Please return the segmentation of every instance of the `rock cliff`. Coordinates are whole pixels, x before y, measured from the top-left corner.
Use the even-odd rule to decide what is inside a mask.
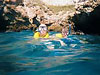
[[[76,9],[76,13],[75,14],[72,18],[72,20],[74,23],[74,30],[80,32],[80,31],[86,34],[99,34],[100,35],[99,25],[100,23],[100,13],[99,15],[100,11],[100,1],[99,0],[93,1],[94,0],[90,0],[88,1],[83,4],[81,4],[77,5]]]
[[[42,23],[46,24],[48,27],[49,31],[61,31],[61,30],[63,26],[67,26],[69,29],[69,23],[71,24],[72,34],[84,34],[82,33],[89,34],[99,34],[99,28],[100,20],[99,22],[100,14],[99,16],[100,10],[100,1],[98,0],[81,0],[77,0],[74,5],[70,6],[53,6],[45,4],[43,1],[39,0],[4,0],[4,1],[2,0],[0,6],[0,31],[20,31],[24,29],[30,29],[34,30]]]

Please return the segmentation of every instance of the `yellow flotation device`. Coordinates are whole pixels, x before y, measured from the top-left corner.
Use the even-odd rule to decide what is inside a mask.
[[[63,38],[63,35],[60,33],[59,33],[55,35],[57,36],[55,37],[59,38]]]
[[[42,37],[40,37],[40,32],[36,32],[36,34],[35,32],[33,37],[36,39],[41,38],[49,38],[49,34],[47,32],[46,36]]]

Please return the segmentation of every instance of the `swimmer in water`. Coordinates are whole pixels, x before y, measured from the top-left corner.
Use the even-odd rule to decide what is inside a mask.
[[[49,38],[48,30],[46,25],[45,24],[41,24],[34,34],[34,36],[32,36],[36,39],[41,38]]]
[[[68,30],[66,26],[65,25],[62,29],[61,33],[56,34],[56,38],[66,38],[68,34]]]

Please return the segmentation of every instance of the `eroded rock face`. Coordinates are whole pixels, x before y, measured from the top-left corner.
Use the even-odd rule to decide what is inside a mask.
[[[19,1],[15,3],[15,0],[10,0],[12,1],[8,0],[2,0],[0,3],[2,3],[0,6],[0,31],[7,31],[5,30],[9,29],[9,27],[10,25],[14,27],[15,23],[17,26],[17,19],[18,17],[16,16],[20,15],[14,10],[16,6],[16,5],[20,3]],[[8,27],[8,28],[7,29],[7,27]]]
[[[85,4],[81,5],[80,4],[78,8],[77,6],[77,12],[81,12],[80,13],[76,13],[72,18],[72,20],[75,24],[75,29],[74,27],[75,30],[80,32],[80,31],[86,34],[99,34],[100,35],[99,25],[100,23],[100,13],[99,15],[100,11],[100,1],[98,0],[97,2],[93,1],[89,1]]]
[[[49,28],[53,26],[55,23],[55,27],[54,25],[53,29],[50,29],[48,30],[61,31],[61,29],[63,25],[62,21],[66,21],[65,25],[67,25],[68,16],[71,15],[75,14],[70,11],[61,11],[57,14],[53,13],[53,11],[43,3],[41,1],[39,2],[36,0],[25,0],[22,2],[20,3],[19,1],[19,5],[16,5],[16,1],[18,3],[16,0],[12,1],[8,0],[10,1],[7,0],[6,2],[1,5],[3,5],[3,9],[2,12],[3,10],[2,16],[4,19],[4,20],[8,21],[8,24],[4,25],[6,28],[6,29],[15,31],[19,31],[23,29],[32,29],[32,28],[31,26],[33,26],[33,28],[33,29],[37,29],[35,28],[34,27],[37,27],[42,23],[46,24],[48,27]],[[32,25],[34,25],[36,26],[34,26]],[[31,28],[28,28],[30,27],[31,27]],[[57,29],[59,30],[56,30]]]
[[[5,30],[12,31],[20,31],[24,29],[30,29],[34,30],[42,23],[46,24],[47,25],[49,30],[52,31],[61,31],[63,26],[67,26],[69,29],[69,21],[72,25],[71,24],[71,28],[73,32],[74,33],[79,32],[78,35],[81,32],[83,32],[87,34],[91,34],[91,33],[95,34],[99,34],[99,28],[100,20],[99,22],[100,17],[99,12],[100,14],[100,5],[99,7],[100,2],[99,0],[95,2],[95,1],[91,0],[93,1],[86,0],[80,3],[76,2],[75,5],[75,7],[76,11],[63,11],[63,10],[59,12],[56,14],[46,5],[42,2],[38,0],[7,0],[8,1],[4,0],[7,2],[3,2],[2,0],[2,3],[0,7],[0,11],[2,11],[0,16],[1,17],[0,20],[3,22],[0,22],[0,30],[7,31]],[[96,28],[97,30],[94,29]],[[73,31],[75,30],[76,32]]]

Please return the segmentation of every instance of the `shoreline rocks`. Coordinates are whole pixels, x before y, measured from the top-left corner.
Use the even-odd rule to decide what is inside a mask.
[[[80,31],[84,33],[85,34],[95,34],[100,35],[99,27],[100,21],[99,22],[100,18],[100,13],[99,15],[100,11],[100,1],[98,0],[96,1],[90,0],[88,1],[83,4],[81,4],[77,5],[76,12],[78,13],[74,13],[76,14],[72,17],[72,21],[74,22],[74,28],[75,26],[74,30],[77,32],[81,32]]]
[[[20,31],[26,29],[24,30],[28,29],[32,29],[34,32],[36,28],[42,23],[46,24],[48,26],[48,30],[53,31],[57,31],[61,32],[61,30],[63,26],[67,26],[69,30],[69,24],[72,24],[71,27],[72,34],[83,34],[84,32],[83,30],[82,32],[82,27],[84,30],[88,28],[86,27],[88,26],[84,25],[88,23],[87,17],[91,18],[90,17],[88,17],[92,14],[90,13],[94,11],[97,6],[98,8],[99,2],[99,0],[98,1],[98,2],[96,1],[97,2],[91,1],[89,0],[82,3],[81,1],[81,3],[77,3],[75,6],[76,11],[71,11],[73,10],[67,11],[65,11],[63,10],[57,13],[55,13],[46,5],[41,1],[33,0],[23,0],[25,1],[21,1],[17,3],[17,4],[16,6],[16,1],[14,2],[15,4],[11,4],[11,1],[9,4],[9,1],[6,3],[1,4],[3,5],[2,15],[0,17],[3,17],[5,22],[6,21],[7,25],[2,25],[6,28],[4,29],[10,31],[10,30],[15,31]],[[0,24],[1,26],[3,23]]]

